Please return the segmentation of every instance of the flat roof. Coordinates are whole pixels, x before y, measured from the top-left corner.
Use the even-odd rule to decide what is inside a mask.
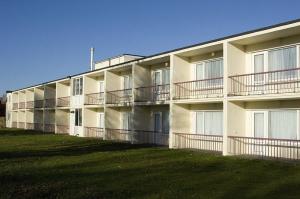
[[[182,47],[154,54],[147,56],[146,56],[133,60],[117,64],[102,68],[91,71],[88,71],[72,75],[57,79],[38,84],[30,86],[15,90],[14,90],[10,92],[14,92],[41,85],[47,84],[61,80],[73,77],[82,75],[87,74],[91,72],[98,71],[117,66],[121,65],[125,65],[131,63],[158,56],[186,49],[203,45],[233,38],[253,33],[270,29],[275,28],[282,26],[289,25],[291,24],[300,22],[300,18],[298,19],[292,20],[285,22],[272,25],[261,28],[255,29],[248,31],[243,32],[236,34],[231,35],[215,39],[202,42]],[[122,54],[125,55],[130,55],[132,54]],[[131,55],[133,56],[138,56],[140,55]],[[106,59],[107,60],[110,58]]]

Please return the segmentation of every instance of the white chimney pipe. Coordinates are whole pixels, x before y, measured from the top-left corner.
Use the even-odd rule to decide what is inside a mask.
[[[92,47],[91,46],[90,53],[90,69],[91,71],[94,70],[94,53],[95,49]]]

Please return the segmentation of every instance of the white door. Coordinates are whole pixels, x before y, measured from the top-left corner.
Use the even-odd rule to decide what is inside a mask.
[[[154,129],[155,133],[162,132],[162,114],[161,112],[157,112],[155,113],[154,114]]]
[[[75,111],[73,108],[70,112],[70,130],[69,131],[70,135],[74,135],[75,121]]]
[[[154,94],[153,98],[154,96],[154,100],[159,100],[160,96],[160,90],[162,82],[162,78],[161,71],[155,71],[154,74],[154,87],[155,85],[153,93]]]
[[[124,136],[120,136],[124,138],[124,140],[128,140],[129,141],[131,137],[130,134],[131,136],[131,112],[123,112],[122,117],[122,124],[124,132]]]
[[[83,136],[82,132],[83,134],[82,119],[82,109],[75,109],[74,118],[74,131],[73,135],[79,136]]]
[[[102,112],[100,113],[99,114],[99,125],[98,123],[99,128],[105,129],[104,128],[104,113]]]

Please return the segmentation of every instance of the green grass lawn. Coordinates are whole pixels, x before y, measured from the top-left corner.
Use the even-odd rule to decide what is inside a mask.
[[[274,161],[251,160],[207,154],[202,152],[179,150],[170,150],[166,148],[124,144],[85,138],[37,133],[28,131],[2,129],[0,133],[0,198],[96,198],[209,198],[226,198],[230,199],[235,198],[243,199],[248,198],[268,198],[272,199],[279,198],[300,198],[300,164]]]

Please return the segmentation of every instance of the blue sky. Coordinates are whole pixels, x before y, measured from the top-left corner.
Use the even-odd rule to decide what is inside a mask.
[[[219,0],[214,1],[186,0],[79,0],[0,0],[0,95],[7,90],[12,90],[89,70],[89,49],[92,45],[96,48],[95,59],[97,60],[124,53],[148,55],[220,37],[299,18],[300,0]]]

